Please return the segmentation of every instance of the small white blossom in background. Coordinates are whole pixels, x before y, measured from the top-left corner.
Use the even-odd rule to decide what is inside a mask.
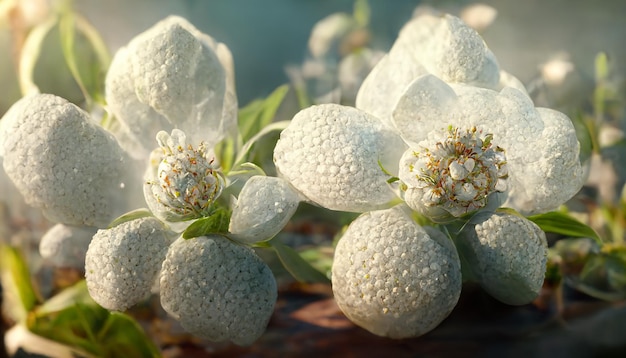
[[[60,267],[67,267],[79,269],[84,269],[86,253],[93,236],[97,232],[97,228],[81,226],[72,226],[61,224],[56,224],[42,236],[39,245],[39,252],[42,258],[49,261],[54,265]]]
[[[171,245],[163,264],[160,279],[161,304],[166,311],[178,320],[184,328],[193,334],[212,341],[222,341],[229,340],[239,345],[249,345],[259,338],[265,330],[274,309],[277,297],[277,288],[275,279],[269,267],[249,248],[234,243],[219,235],[213,235],[186,240],[180,238]]]

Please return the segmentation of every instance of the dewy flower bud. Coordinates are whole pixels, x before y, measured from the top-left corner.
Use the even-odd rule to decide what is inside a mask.
[[[298,193],[294,191],[286,181],[280,178],[263,176],[254,176],[247,181],[239,195],[230,220],[229,231],[238,241],[245,243],[254,243],[272,238],[285,226],[298,207],[299,201]]]
[[[474,127],[468,130],[463,130],[451,126],[445,130],[431,132],[429,138],[419,143],[417,149],[409,149],[401,158],[399,178],[407,185],[405,200],[410,207],[433,220],[444,219],[447,214],[458,217],[485,207],[491,194],[504,191],[506,187],[505,180],[507,176],[505,150],[491,145],[492,135],[482,133]]]
[[[249,345],[262,335],[272,315],[277,296],[277,288],[275,279],[270,269],[251,249],[236,244],[221,236],[214,235],[186,240],[180,238],[172,244],[163,263],[160,283],[161,303],[164,309],[181,323],[186,330],[195,335],[213,341],[221,341],[230,340],[239,345]]]
[[[92,298],[103,307],[110,310],[123,311],[147,297],[158,278],[162,263],[165,258],[168,246],[171,242],[170,232],[166,230],[161,222],[152,217],[146,217],[123,223],[110,229],[100,230],[95,234],[87,252],[85,262],[85,273],[88,289]]]
[[[220,195],[224,186],[224,179],[213,163],[213,159],[209,159],[210,154],[207,148],[202,144],[196,148],[186,142],[186,136],[181,130],[173,129],[171,136],[162,130],[156,135],[161,149],[155,149],[162,153],[158,160],[158,166],[152,166],[148,170],[144,194],[149,207],[156,216],[167,221],[182,221],[210,215],[213,203]]]
[[[547,256],[547,244],[545,234],[537,225],[523,217],[506,213],[485,213],[477,214],[464,229],[458,237],[456,243],[458,249],[468,264],[468,268],[474,277],[487,292],[495,298],[505,303],[513,305],[520,305],[529,303],[538,295],[544,280]]]
[[[401,207],[397,206],[390,209],[365,213],[353,221],[337,244],[332,270],[332,287],[337,304],[351,321],[375,334],[395,338],[415,337],[430,331],[446,318],[456,304],[461,293],[461,275],[459,258],[452,244],[446,236],[435,230],[426,230],[415,223]]]

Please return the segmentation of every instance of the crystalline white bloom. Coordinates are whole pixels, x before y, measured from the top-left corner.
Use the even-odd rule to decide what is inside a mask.
[[[237,102],[234,87],[232,57],[227,47],[202,33],[181,17],[171,16],[131,40],[128,45],[117,52],[108,71],[106,81],[106,96],[109,108],[122,125],[117,136],[128,151],[139,158],[146,158],[154,146],[154,138],[159,130],[169,131],[178,128],[189,134],[191,144],[198,145],[203,140],[210,148],[236,126]]]
[[[233,210],[229,226],[229,231],[237,241],[250,244],[269,239],[278,233],[287,223],[296,210],[300,201],[298,193],[294,191],[286,181],[278,177],[254,176],[247,181],[241,191]]]
[[[79,227],[60,224],[56,224],[42,236],[39,246],[39,251],[41,256],[56,266],[61,267],[68,267],[80,269],[84,269],[85,261],[85,256],[91,241],[97,229],[92,227]]]
[[[381,208],[396,196],[386,182],[389,176],[384,173],[380,166],[393,173],[397,171],[398,159],[406,147],[399,136],[387,128],[376,118],[358,109],[334,104],[325,104],[307,108],[296,114],[289,126],[282,132],[274,150],[274,162],[279,173],[309,200],[328,209],[358,212]]]
[[[352,222],[337,244],[332,270],[332,287],[337,304],[350,320],[375,334],[395,338],[415,337],[426,333],[434,328],[449,315],[456,304],[460,295],[462,282],[459,257],[451,242],[446,236],[434,229],[426,230],[415,223],[400,206],[389,209],[365,213]]]
[[[223,176],[217,169],[211,157],[211,151],[202,143],[196,148],[187,142],[186,135],[181,130],[173,129],[171,136],[163,130],[156,135],[160,148],[155,150],[155,155],[158,159],[152,158],[150,166],[146,172],[146,183],[144,187],[144,195],[147,203],[154,215],[166,221],[182,221],[207,216],[211,213],[213,203],[220,195],[225,184]]]
[[[168,313],[178,320],[186,330],[199,337],[213,341],[222,341],[229,340],[239,345],[250,345],[263,334],[273,311],[277,296],[277,288],[275,279],[270,269],[250,248],[238,245],[221,236],[213,235],[186,240],[180,238],[173,243],[167,253],[167,257],[163,264],[160,282],[161,304]]]
[[[543,284],[546,269],[547,251],[547,244],[545,233],[534,223],[523,217],[505,213],[488,213],[484,212],[474,217],[457,238],[457,247],[468,264],[468,268],[474,277],[491,296],[505,303],[512,305],[518,305],[527,304],[537,297]]]
[[[57,96],[46,94],[40,94],[25,97],[16,103],[1,120],[0,140],[1,146],[0,153],[4,155],[3,164],[5,170],[29,205],[42,209],[44,213],[51,221],[64,223],[70,225],[104,227],[114,218],[127,210],[125,197],[130,187],[127,175],[129,160],[112,135],[91,121],[88,114],[73,104]]]
[[[499,89],[505,86],[511,86],[525,92],[524,87],[515,77],[501,71],[494,55],[488,48],[478,33],[456,17],[449,15],[424,14],[409,21],[402,29],[388,55],[381,60],[365,80],[357,96],[356,107],[376,116],[393,128],[390,118],[393,107],[398,99],[413,80],[425,74],[432,74],[448,83],[464,83],[486,88]]]
[[[138,219],[123,223],[110,229],[99,230],[93,238],[86,255],[85,264],[85,275],[89,293],[94,300],[103,307],[109,310],[124,311],[147,297],[156,281],[171,241],[171,234],[160,221],[151,217]]]
[[[312,56],[317,58],[329,55],[329,52],[333,51],[338,53],[341,43],[349,33],[357,27],[357,25],[354,19],[351,15],[344,13],[334,13],[316,23],[312,30],[308,43],[309,50]]]
[[[424,184],[428,182],[419,178],[424,161],[414,156],[414,152],[424,151],[423,147],[432,149],[438,143],[445,143],[446,128],[453,128],[462,132],[475,130],[483,136],[478,138],[484,145],[488,136],[494,159],[490,161],[496,166],[485,172],[484,184],[504,193],[498,200],[506,198],[504,205],[515,209],[526,215],[545,212],[555,209],[574,195],[582,186],[584,178],[578,156],[579,146],[573,125],[568,117],[559,112],[543,108],[535,108],[532,102],[525,94],[512,88],[506,88],[499,92],[465,85],[449,85],[431,75],[426,75],[414,81],[399,100],[393,112],[393,120],[403,139],[412,146],[403,157],[399,175],[408,187],[405,197],[407,204],[417,211],[424,212]],[[467,178],[459,180],[452,177],[456,169],[448,167],[448,173],[441,172],[442,177],[429,188],[434,191],[454,185],[457,190],[460,182],[469,182]],[[472,156],[475,174],[481,166],[475,155],[457,154],[459,164]],[[472,187],[481,187],[481,176],[471,178]],[[494,177],[502,178],[508,175],[505,189]],[[478,148],[472,151],[477,153],[486,149]],[[445,150],[439,156],[446,157]]]

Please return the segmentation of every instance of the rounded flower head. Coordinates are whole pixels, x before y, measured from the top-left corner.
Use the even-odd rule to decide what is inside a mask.
[[[431,132],[428,138],[418,144],[415,150],[406,151],[400,163],[400,178],[407,186],[405,197],[407,204],[417,211],[433,219],[444,218],[448,216],[458,217],[485,207],[491,194],[502,191],[506,188],[505,180],[507,175],[505,154],[502,148],[491,146],[492,134],[483,135],[474,127],[464,131],[450,126],[444,130]]]
[[[147,172],[147,179],[144,189],[146,201],[154,214],[158,217],[168,221],[182,221],[207,216],[211,213],[213,203],[220,195],[224,186],[224,179],[213,163],[208,149],[202,144],[196,148],[186,142],[186,136],[181,130],[173,129],[171,136],[164,131],[158,132],[157,139],[160,146],[153,159],[158,165],[152,165]]]
[[[430,331],[446,318],[456,304],[461,292],[461,275],[459,258],[450,240],[437,230],[427,231],[418,225],[398,206],[390,209],[365,213],[352,222],[337,245],[332,270],[332,285],[335,298],[340,308],[350,320],[375,334],[395,338],[415,337]]]
[[[180,238],[171,245],[163,264],[160,282],[161,304],[166,311],[179,321],[186,330],[195,335],[213,341],[222,341],[229,340],[240,345],[249,345],[261,336],[265,329],[273,312],[277,296],[277,287],[273,274],[267,265],[249,248],[235,244],[224,237],[214,235],[186,240]]]
[[[524,91],[523,86],[518,80],[506,73],[500,71],[496,58],[486,45],[478,33],[456,17],[448,15],[423,14],[409,21],[401,30],[397,39],[386,57],[380,61],[365,80],[357,95],[356,106],[376,116],[393,128],[391,120],[391,112],[396,102],[410,83],[419,77],[431,73],[447,83],[464,83],[486,88],[499,89],[505,86],[512,86]]]
[[[469,269],[474,277],[491,296],[507,304],[516,305],[527,304],[537,297],[544,281],[547,256],[547,244],[545,233],[535,224],[521,216],[504,213],[481,213],[472,219],[459,236],[456,241],[458,249],[467,262]]]
[[[229,225],[229,232],[234,235],[235,240],[245,243],[254,243],[272,238],[285,226],[298,207],[300,199],[297,192],[293,190],[287,182],[280,178],[263,176],[254,176],[247,181],[241,191],[233,210]]]
[[[95,234],[87,252],[85,262],[85,275],[89,293],[94,300],[103,307],[110,310],[123,311],[134,305],[148,296],[158,277],[168,246],[171,242],[170,235],[161,222],[154,218],[148,217],[123,223],[110,229],[100,230]]]
[[[85,261],[85,256],[91,241],[97,229],[92,227],[72,226],[61,224],[56,224],[45,233],[41,238],[39,246],[39,250],[41,257],[60,267],[68,267],[80,269],[84,269]]]
[[[115,54],[106,78],[106,96],[109,109],[120,122],[121,126],[116,134],[125,148],[138,158],[146,158],[154,147],[154,138],[159,130],[169,131],[178,127],[190,135],[190,142],[196,145],[205,140],[211,147],[236,125],[237,103],[234,88],[234,78],[231,54],[226,46],[203,34],[182,17],[171,16],[158,23],[148,30],[132,39],[127,46],[122,48]]]
[[[400,137],[384,127],[378,119],[366,113],[353,108],[332,104],[308,107],[296,114],[289,126],[282,132],[274,151],[274,162],[279,173],[309,200],[328,209],[359,212],[383,207],[396,196],[387,184],[388,175],[383,172],[381,165],[389,171],[397,171],[397,161],[405,147]]]
[[[490,205],[492,200],[496,207],[505,200],[504,205],[529,215],[553,210],[573,196],[581,187],[584,180],[578,156],[579,146],[574,128],[568,117],[556,111],[535,107],[526,95],[512,88],[505,88],[500,92],[464,85],[449,85],[431,75],[426,75],[414,81],[398,101],[393,113],[393,123],[409,146],[400,164],[399,176],[407,188],[405,200],[415,210],[437,219],[438,215],[447,212],[454,216]]]
[[[6,173],[16,186],[29,205],[42,209],[44,214],[52,221],[70,225],[104,227],[115,217],[126,211],[126,197],[129,186],[127,168],[129,160],[112,135],[94,123],[86,112],[69,102],[57,96],[46,94],[38,94],[25,97],[16,103],[1,120],[0,141],[0,153],[4,154],[3,165]]]

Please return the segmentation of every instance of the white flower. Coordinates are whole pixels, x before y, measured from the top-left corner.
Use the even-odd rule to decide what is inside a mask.
[[[60,224],[56,224],[42,236],[39,246],[39,251],[41,256],[55,265],[59,267],[68,267],[80,269],[84,269],[85,263],[85,256],[92,238],[97,230],[97,228],[80,226],[79,227]]]
[[[399,100],[393,112],[393,122],[405,141],[411,145],[400,162],[399,177],[407,186],[405,197],[406,203],[415,210],[435,218],[439,217],[441,208],[456,217],[487,205],[485,197],[496,192],[503,192],[504,206],[513,208],[527,215],[553,210],[573,196],[582,186],[584,179],[578,156],[579,146],[573,125],[568,117],[559,112],[543,108],[536,108],[526,95],[512,88],[506,88],[499,92],[465,85],[449,85],[431,75],[426,75],[413,82]],[[438,164],[436,179],[425,166]],[[470,150],[467,145],[468,140],[476,145]],[[443,201],[435,197],[440,193]],[[451,131],[457,134],[450,137]]]
[[[496,58],[486,45],[478,33],[456,17],[449,15],[424,14],[411,20],[404,26],[390,51],[376,66],[365,80],[359,91],[356,101],[357,107],[380,118],[384,123],[393,127],[390,119],[392,110],[396,102],[411,82],[422,75],[432,74],[448,83],[463,83],[486,88],[499,89],[505,86],[512,86],[525,92],[523,85],[514,77],[500,70]]]
[[[106,96],[108,108],[123,125],[117,134],[123,146],[138,158],[146,158],[154,147],[154,138],[159,130],[169,131],[178,127],[190,136],[189,142],[196,145],[204,141],[210,148],[236,126],[237,103],[234,87],[234,74],[231,54],[226,46],[213,40],[210,36],[202,33],[181,17],[172,16],[167,18],[133,39],[116,53],[106,76]]]
[[[223,176],[217,169],[211,151],[202,143],[196,148],[187,143],[186,136],[181,130],[173,129],[171,136],[162,130],[156,136],[161,149],[156,149],[151,164],[146,173],[146,183],[143,188],[146,201],[151,210],[156,216],[165,221],[182,221],[210,215],[214,201],[219,197],[225,185]]]
[[[470,224],[466,226],[456,240],[456,244],[473,276],[490,295],[503,302],[512,305],[520,305],[529,303],[537,297],[543,284],[546,269],[547,251],[547,244],[545,233],[534,223],[520,216],[504,213],[480,213],[471,219]]]
[[[289,126],[282,132],[274,150],[274,162],[279,173],[310,201],[329,209],[360,212],[380,208],[384,206],[395,197],[393,192],[386,184],[388,177],[381,169],[381,165],[391,171],[397,171],[397,160],[405,147],[400,137],[390,130],[385,128],[378,119],[366,113],[353,108],[332,104],[308,107],[296,114]]]
[[[338,305],[350,320],[375,334],[395,338],[417,337],[433,329],[447,317],[457,303],[461,290],[461,275],[459,258],[450,239],[436,230],[427,231],[415,223],[400,206],[389,209],[365,213],[352,222],[337,244],[332,270],[332,282],[333,292]]]
[[[281,178],[262,176],[252,176],[245,184],[240,193],[232,213],[229,226],[229,231],[236,240],[245,243],[254,243],[272,238],[285,226],[298,207],[300,199],[297,192],[293,190],[289,184]]]
[[[105,226],[114,218],[127,210],[125,199],[129,185],[128,168],[130,161],[113,136],[92,122],[88,114],[73,104],[59,97],[47,94],[38,94],[25,97],[12,106],[0,122],[0,154],[4,155],[3,162],[4,170],[30,205],[41,209],[46,217],[53,221],[77,226],[81,225],[101,227]]]
[[[123,223],[110,229],[99,230],[93,238],[86,255],[85,264],[85,273],[88,290],[92,298],[103,307],[110,310],[123,311],[147,297],[156,281],[171,240],[171,234],[158,219],[149,217],[138,219]]]
[[[270,269],[251,249],[236,244],[221,236],[214,235],[186,240],[179,238],[170,247],[162,267],[160,282],[161,303],[164,309],[179,321],[184,328],[193,334],[212,341],[221,341],[230,340],[239,345],[249,345],[261,336],[265,329],[273,311],[277,296],[276,282]]]

